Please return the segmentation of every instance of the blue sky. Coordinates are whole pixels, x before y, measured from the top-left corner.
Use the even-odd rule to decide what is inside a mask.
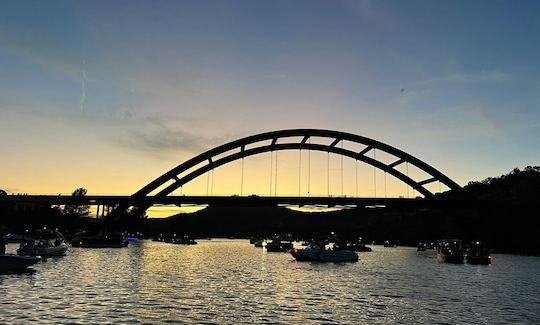
[[[502,174],[514,168],[540,163],[540,1],[99,1],[22,1],[0,1],[0,150],[3,154],[0,186],[16,192],[64,192],[81,185],[92,192],[131,193],[161,173],[197,153],[234,138],[275,129],[309,127],[342,130],[375,138],[400,148],[432,164],[463,185],[469,181]]]

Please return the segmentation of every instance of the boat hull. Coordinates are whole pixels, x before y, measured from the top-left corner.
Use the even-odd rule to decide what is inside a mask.
[[[438,261],[444,263],[458,264],[462,264],[464,263],[464,259],[463,255],[458,255],[440,254],[440,252],[437,256]]]
[[[0,272],[18,271],[27,269],[30,266],[35,264],[41,260],[41,258],[33,256],[29,256],[7,255],[0,255]]]
[[[354,245],[346,247],[346,249],[358,252],[372,252],[372,248],[369,247],[364,245]]]
[[[303,249],[301,250],[294,250],[290,251],[291,255],[298,261],[304,261],[327,262],[358,262],[358,254],[352,251],[345,250],[337,251],[332,251],[312,249]]]
[[[293,245],[292,243],[284,242],[277,242],[279,243],[273,242],[269,242],[271,243],[267,243],[266,248],[267,252],[287,252],[292,249],[293,249]]]
[[[62,244],[58,246],[44,247],[38,247],[36,250],[37,254],[43,257],[60,256],[64,256],[68,249],[68,245],[66,244]]]
[[[79,238],[72,241],[72,247],[91,248],[120,248],[127,247],[129,243],[125,240],[121,239],[109,238]]]
[[[473,256],[469,255],[466,257],[466,261],[468,264],[481,265],[487,265],[491,264],[491,257],[489,256]]]

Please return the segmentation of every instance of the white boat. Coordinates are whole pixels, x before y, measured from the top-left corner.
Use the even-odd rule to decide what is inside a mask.
[[[37,232],[35,239],[28,240],[22,243],[17,251],[18,255],[24,256],[27,255],[39,255],[43,257],[60,256],[64,255],[68,251],[68,246],[62,234],[56,230],[48,230],[44,229]]]
[[[41,242],[36,248],[37,255],[40,255],[44,257],[56,256],[60,256],[65,255],[68,249],[68,245],[63,241],[60,242],[55,244],[54,242]]]
[[[0,255],[0,272],[20,271],[26,269],[30,266],[42,260],[40,257],[32,256],[21,256],[9,254],[4,255]]]
[[[357,253],[353,251],[347,250],[326,250],[323,248],[314,245],[310,245],[304,249],[296,249],[290,250],[291,255],[298,261],[305,261],[328,262],[357,262],[359,258]]]

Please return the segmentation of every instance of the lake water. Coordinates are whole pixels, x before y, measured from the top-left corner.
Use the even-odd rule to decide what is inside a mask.
[[[109,323],[133,323],[285,324],[540,324],[540,258],[493,254],[493,266],[454,265],[437,263],[434,252],[418,252],[411,248],[388,248],[373,246],[374,252],[361,254],[359,263],[331,264],[295,262],[289,253],[266,253],[242,240],[200,240],[198,245],[186,246],[147,241],[132,242],[127,249],[89,249],[71,248],[65,256],[32,266],[37,272],[17,275],[0,275],[0,323],[27,324],[31,322],[104,324]],[[14,251],[17,246],[10,244],[8,250]]]

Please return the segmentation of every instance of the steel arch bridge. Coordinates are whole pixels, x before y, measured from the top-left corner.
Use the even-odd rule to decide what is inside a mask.
[[[239,139],[222,145],[200,154],[175,167],[146,185],[133,195],[133,199],[142,199],[149,196],[152,192],[159,191],[152,197],[165,197],[192,180],[216,168],[234,161],[250,156],[268,152],[287,150],[308,150],[332,153],[354,159],[366,163],[395,177],[420,193],[427,199],[435,195],[425,185],[435,182],[440,182],[453,191],[461,188],[457,183],[425,162],[397,148],[373,139],[345,132],[319,129],[289,129],[258,134]],[[422,181],[417,181],[395,168],[404,163],[412,165],[430,176]],[[378,160],[367,155],[371,151],[380,151],[395,157],[395,161],[388,163]],[[341,141],[346,141],[364,146],[364,150],[358,151],[337,146]],[[331,144],[311,143],[312,138],[327,140]]]

